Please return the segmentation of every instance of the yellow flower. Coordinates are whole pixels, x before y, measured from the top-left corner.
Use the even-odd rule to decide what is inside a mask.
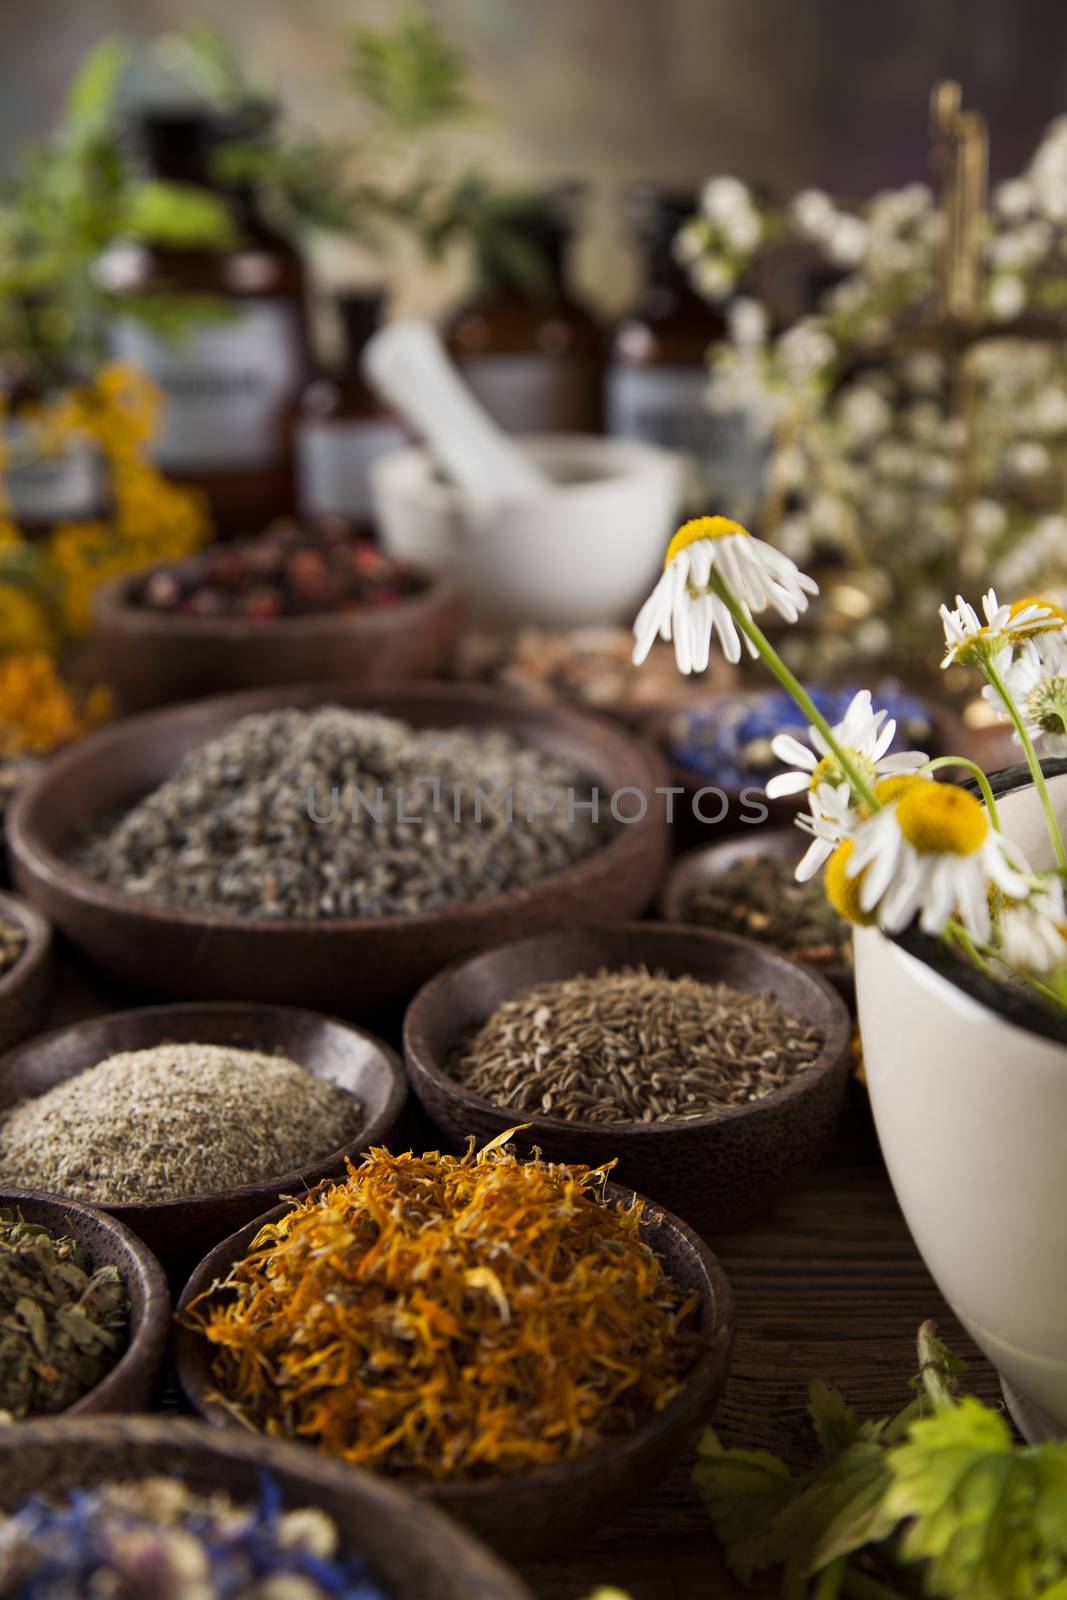
[[[62,681],[51,658],[42,651],[29,654],[13,655],[0,661],[0,754],[44,754],[87,730],[88,719],[79,714],[69,689]],[[96,705],[97,712],[104,710],[98,697]]]

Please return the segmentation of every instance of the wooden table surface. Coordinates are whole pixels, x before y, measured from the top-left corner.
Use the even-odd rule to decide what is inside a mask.
[[[970,1362],[967,1385],[985,1400],[999,1402],[998,1378],[950,1314],[914,1247],[882,1165],[865,1094],[856,1084],[833,1153],[824,1166],[766,1216],[708,1240],[727,1271],[736,1299],[737,1330],[730,1377],[713,1424],[726,1444],[768,1448],[802,1467],[813,1455],[805,1408],[808,1383],[817,1376],[841,1388],[861,1416],[890,1415],[909,1401],[908,1380],[916,1369],[915,1336],[920,1322],[932,1316],[949,1345]],[[689,1483],[692,1456],[659,1484],[649,1484],[647,1499],[567,1553],[538,1563],[515,1564],[537,1600],[584,1600],[599,1583],[618,1586],[637,1600],[727,1600],[746,1593],[725,1573],[709,1523]],[[47,1026],[54,1027],[147,1000],[100,987],[67,958],[59,963],[57,988]],[[413,1116],[404,1141],[423,1148],[433,1143],[433,1134]]]

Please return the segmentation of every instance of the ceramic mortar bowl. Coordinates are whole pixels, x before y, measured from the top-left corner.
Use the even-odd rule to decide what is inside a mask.
[[[574,930],[507,945],[451,966],[423,987],[407,1011],[404,1028],[405,1061],[413,1090],[451,1148],[459,1151],[472,1133],[480,1144],[521,1123],[529,1125],[514,1136],[519,1148],[539,1147],[547,1159],[595,1165],[618,1158],[617,1177],[693,1222],[703,1232],[731,1225],[764,1210],[819,1162],[833,1139],[851,1072],[850,1020],[842,1000],[823,978],[766,948],[730,935],[651,922]],[[499,1004],[531,985],[640,964],[673,976],[688,976],[775,996],[785,1010],[819,1030],[824,1045],[813,1063],[784,1086],[755,1101],[701,1118],[607,1124],[575,1121],[497,1106],[451,1079],[445,1063],[467,1033],[485,1022]]]
[[[429,1505],[376,1478],[320,1456],[300,1446],[230,1430],[225,1432],[176,1417],[95,1418],[16,1425],[0,1431],[0,1510],[15,1511],[31,1497],[163,1474],[180,1477],[195,1492],[225,1491],[236,1501],[253,1504],[259,1499],[264,1471],[281,1491],[286,1511],[316,1506],[336,1524],[342,1555],[362,1558],[393,1600],[532,1600],[524,1585],[470,1536]]]
[[[697,1291],[700,1301],[698,1327],[705,1345],[679,1394],[636,1429],[573,1459],[517,1476],[473,1482],[411,1484],[418,1494],[514,1559],[532,1559],[563,1548],[626,1508],[662,1477],[710,1416],[726,1382],[734,1326],[733,1298],[728,1282],[714,1256],[700,1238],[676,1217],[645,1201],[643,1232],[671,1278],[683,1289]],[[176,1372],[184,1395],[199,1414],[222,1429],[234,1427],[234,1418],[212,1395],[211,1348],[199,1333],[177,1324],[173,1347]],[[244,1256],[260,1227],[283,1216],[288,1208],[282,1205],[225,1240],[197,1267],[180,1298],[178,1315]],[[636,1198],[631,1190],[607,1185],[607,1198],[629,1205]]]
[[[528,454],[555,482],[546,497],[516,502],[478,502],[438,478],[430,452],[412,447],[383,456],[369,470],[384,549],[395,558],[455,569],[468,584],[473,605],[481,615],[551,627],[629,623],[653,586],[677,518],[683,484],[682,458],[662,448],[632,441],[576,435],[521,439]]]
[[[128,1345],[113,1368],[91,1389],[61,1414],[66,1417],[106,1413],[134,1413],[148,1409],[152,1404],[170,1333],[170,1295],[162,1267],[147,1246],[117,1219],[95,1208],[54,1196],[14,1188],[0,1190],[0,1207],[19,1213],[28,1223],[45,1227],[55,1236],[72,1236],[86,1253],[93,1269],[106,1265],[116,1266],[125,1286],[129,1305]],[[0,1430],[0,1441],[10,1437],[11,1427]]]
[[[195,560],[130,573],[102,585],[93,596],[93,636],[105,675],[126,711],[232,691],[341,678],[373,683],[438,676],[449,667],[463,622],[466,602],[462,586],[453,574],[424,571],[425,588],[387,607],[265,620],[196,617],[158,612],[137,602],[153,572],[195,569]]]
[[[101,1207],[173,1265],[175,1258],[193,1257],[285,1194],[300,1194],[326,1176],[343,1174],[346,1156],[354,1158],[371,1144],[386,1142],[400,1118],[407,1092],[402,1062],[384,1042],[358,1028],[315,1013],[285,1007],[206,1003],[143,1008],[96,1018],[42,1035],[0,1059],[0,1111],[40,1094],[113,1055],[169,1043],[217,1044],[287,1056],[316,1076],[350,1091],[361,1103],[365,1117],[357,1137],[342,1148],[272,1178],[206,1195],[140,1204],[111,1204]]]
[[[26,937],[26,943],[15,965],[0,977],[0,1051],[7,1049],[34,1032],[40,1025],[44,1017],[52,982],[52,939],[50,923],[30,902],[15,896],[0,893],[0,919],[21,927]]]
[[[666,922],[687,925],[686,907],[693,892],[730,872],[743,862],[771,857],[795,866],[807,846],[807,837],[795,827],[764,827],[753,829],[713,844],[685,852],[672,863],[657,903],[658,914]],[[812,967],[834,986],[848,1005],[854,1007],[854,980],[850,962],[843,962],[839,965]],[[815,881],[821,886],[821,874]],[[696,922],[693,926],[709,926]],[[769,939],[766,946],[774,948]]]
[[[912,931],[891,941],[876,930],[859,929],[855,941],[856,986],[866,1073],[878,1135],[900,1206],[928,1267],[953,1311],[1014,1391],[1067,1431],[1067,1257],[1063,1242],[1064,1175],[1067,1170],[1067,1021],[1024,994],[985,978],[974,967],[949,955],[941,942]],[[1015,767],[992,778],[1003,829],[1040,869],[1054,865],[1038,799],[1024,767]],[[1067,761],[1044,763],[1060,829],[1067,823]]]
[[[360,1018],[405,1002],[424,979],[463,953],[564,924],[637,915],[651,902],[665,870],[670,835],[662,800],[654,791],[668,782],[665,765],[645,742],[596,719],[559,708],[529,705],[501,692],[426,682],[375,687],[332,682],[219,697],[128,718],[85,738],[58,756],[16,801],[7,821],[13,872],[19,885],[92,964],[156,996],[295,1004]],[[543,879],[496,895],[418,913],[382,917],[310,919],[239,916],[155,904],[93,882],[69,864],[68,854],[87,829],[120,815],[166,779],[186,753],[227,732],[244,716],[285,708],[312,709],[327,704],[380,713],[426,728],[496,729],[575,766],[599,792],[604,806],[618,793],[618,813],[631,818],[589,856]]]

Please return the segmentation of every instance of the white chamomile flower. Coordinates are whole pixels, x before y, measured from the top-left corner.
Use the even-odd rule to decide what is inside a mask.
[[[791,623],[808,607],[808,596],[819,592],[815,581],[800,571],[790,559],[728,518],[707,516],[686,522],[673,537],[666,552],[663,574],[635,620],[633,660],[638,666],[645,660],[657,636],[673,642],[680,672],[703,671],[708,664],[712,635],[717,630],[726,660],[736,664],[741,654],[740,634],[726,603],[712,585],[713,578],[722,582],[748,617],[770,607]],[[759,652],[747,641],[753,657]]]
[[[1064,627],[1067,617],[1054,606],[1033,598],[1019,600],[1010,605],[999,604],[995,589],[990,589],[983,597],[984,624],[973,607],[958,594],[954,611],[943,604],[940,609],[947,651],[941,666],[946,668],[955,662],[968,665],[979,664],[1008,643],[1021,643],[1025,638]]]
[[[912,751],[887,754],[896,732],[896,720],[888,719],[886,710],[873,711],[870,691],[862,690],[854,696],[843,718],[832,730],[835,740],[845,751],[863,777],[872,785],[878,778],[918,771],[930,759],[924,752]],[[779,734],[772,741],[772,749],[778,760],[794,769],[774,776],[766,783],[766,795],[772,799],[816,789],[822,784],[838,785],[846,778],[823,735],[816,727],[809,727],[808,732],[814,751],[789,734]]]
[[[869,817],[838,848],[827,870],[827,891],[836,909],[852,921],[875,922],[887,932],[901,932],[917,915],[923,932],[941,934],[950,918],[958,918],[978,942],[987,943],[991,932],[989,889],[993,884],[1011,899],[1028,899],[1035,879],[1018,848],[992,828],[987,811],[973,794],[952,785],[918,780],[906,784],[898,798]]]
[[[849,785],[845,783],[834,786],[828,783],[821,783],[808,794],[809,811],[799,813],[795,820],[797,827],[810,836],[811,841],[794,871],[797,882],[807,882],[821,870],[839,844],[854,831],[860,816],[852,805]]]
[[[1010,645],[1004,646],[992,661],[993,670],[1020,714],[1027,733],[1033,741],[1042,740],[1045,753],[1052,756],[1067,755],[1067,636],[1062,632],[1051,632],[1025,640],[1017,651]],[[999,689],[988,683],[982,690],[983,699],[1004,719],[1010,714]]]
[[[1015,970],[1041,975],[1062,968],[1067,961],[1067,932],[1062,881],[1058,878],[1048,878],[1025,902],[1005,906],[1001,914],[999,956]]]

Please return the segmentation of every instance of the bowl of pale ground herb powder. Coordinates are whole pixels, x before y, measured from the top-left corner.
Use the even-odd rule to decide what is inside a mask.
[[[561,708],[526,705],[501,692],[432,683],[376,689],[335,684],[263,691],[206,701],[129,719],[91,736],[57,758],[15,805],[8,830],[17,882],[91,961],[123,980],[174,998],[230,998],[311,1005],[359,1017],[403,1002],[429,976],[458,955],[559,926],[636,915],[651,901],[665,869],[669,831],[662,795],[667,770],[652,748],[618,728]]]
[[[403,1066],[393,1050],[372,1035],[324,1015],[283,1007],[210,1003],[151,1007],[93,1019],[39,1037],[4,1057],[0,1071],[0,1188],[15,1185],[92,1204],[121,1220],[165,1259],[201,1251],[285,1195],[303,1193],[323,1178],[344,1174],[345,1160],[390,1137],[407,1096]]]
[[[834,1135],[851,1071],[849,1014],[837,992],[819,975],[746,939],[659,923],[591,927],[515,943],[454,964],[423,987],[407,1011],[404,1030],[405,1060],[412,1088],[452,1149],[473,1133],[480,1143],[520,1124],[519,1145],[539,1148],[547,1159],[595,1165],[618,1159],[614,1176],[703,1228],[727,1225],[763,1210],[820,1161]]]

